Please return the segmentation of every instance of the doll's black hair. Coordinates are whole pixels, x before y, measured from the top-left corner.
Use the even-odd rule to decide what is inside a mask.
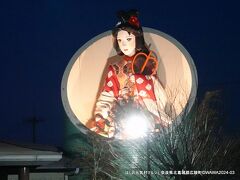
[[[117,14],[118,19],[119,17],[119,21],[117,24],[112,30],[112,34],[114,38],[113,45],[118,55],[123,55],[123,53],[120,49],[117,40],[117,36],[119,31],[124,30],[128,32],[129,33],[133,33],[131,34],[135,35],[136,43],[136,52],[143,52],[147,54],[149,53],[149,51],[147,47],[145,42],[142,28],[139,23],[138,18],[138,11],[134,10],[129,10],[131,11],[119,11]],[[132,24],[130,19],[134,16],[138,23],[134,24],[133,22]]]

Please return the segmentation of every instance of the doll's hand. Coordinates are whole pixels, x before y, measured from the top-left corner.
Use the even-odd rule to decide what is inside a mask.
[[[130,91],[129,88],[125,87],[122,89],[121,89],[119,93],[121,98],[125,100],[128,100],[130,95]]]

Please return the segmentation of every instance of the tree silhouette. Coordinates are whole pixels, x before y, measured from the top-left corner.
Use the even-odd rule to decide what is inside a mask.
[[[80,173],[88,173],[91,179],[174,179],[178,180],[193,179],[239,179],[239,170],[240,154],[239,150],[240,146],[239,136],[231,137],[226,135],[222,130],[222,121],[224,123],[223,104],[218,91],[213,92],[207,92],[201,103],[197,102],[189,113],[188,104],[179,117],[178,121],[175,121],[170,125],[166,127],[160,127],[158,131],[150,132],[142,138],[121,140],[113,139],[107,139],[99,136],[92,133],[86,136],[85,145],[78,147],[78,152],[82,153],[81,157],[75,159],[75,163],[82,167]],[[120,109],[131,106],[132,101],[127,101],[113,114],[117,118],[118,114],[122,114]],[[206,171],[212,171],[213,174],[206,174]],[[222,175],[217,175],[213,173],[222,173]],[[175,113],[167,113],[170,116]]]

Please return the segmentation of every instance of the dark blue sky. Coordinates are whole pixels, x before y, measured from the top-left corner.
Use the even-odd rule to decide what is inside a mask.
[[[239,100],[240,77],[238,71],[240,33],[239,22],[239,11],[238,6],[230,1],[223,2],[219,1],[163,1],[159,0],[153,1],[126,0],[116,1],[85,1],[73,0],[69,1],[57,0],[32,0],[30,1],[11,1],[1,2],[0,9],[1,24],[0,57],[1,62],[0,71],[1,91],[0,95],[1,103],[0,110],[1,114],[0,139],[4,139],[20,141],[31,142],[31,125],[25,121],[34,115],[42,121],[37,127],[37,142],[61,146],[64,138],[64,121],[66,117],[61,100],[61,80],[65,69],[71,57],[82,45],[95,36],[110,29],[116,24],[117,20],[115,15],[118,10],[134,8],[140,11],[140,21],[143,26],[157,29],[170,35],[176,39],[186,48],[193,58],[198,72],[200,92],[212,89],[224,89],[224,101],[226,105],[228,120],[226,128],[233,132],[239,130],[238,104]]]

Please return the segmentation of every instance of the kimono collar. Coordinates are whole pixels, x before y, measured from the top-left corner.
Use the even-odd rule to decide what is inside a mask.
[[[136,54],[132,55],[134,56],[128,56],[124,55],[123,58],[125,61],[133,61],[134,58]]]

